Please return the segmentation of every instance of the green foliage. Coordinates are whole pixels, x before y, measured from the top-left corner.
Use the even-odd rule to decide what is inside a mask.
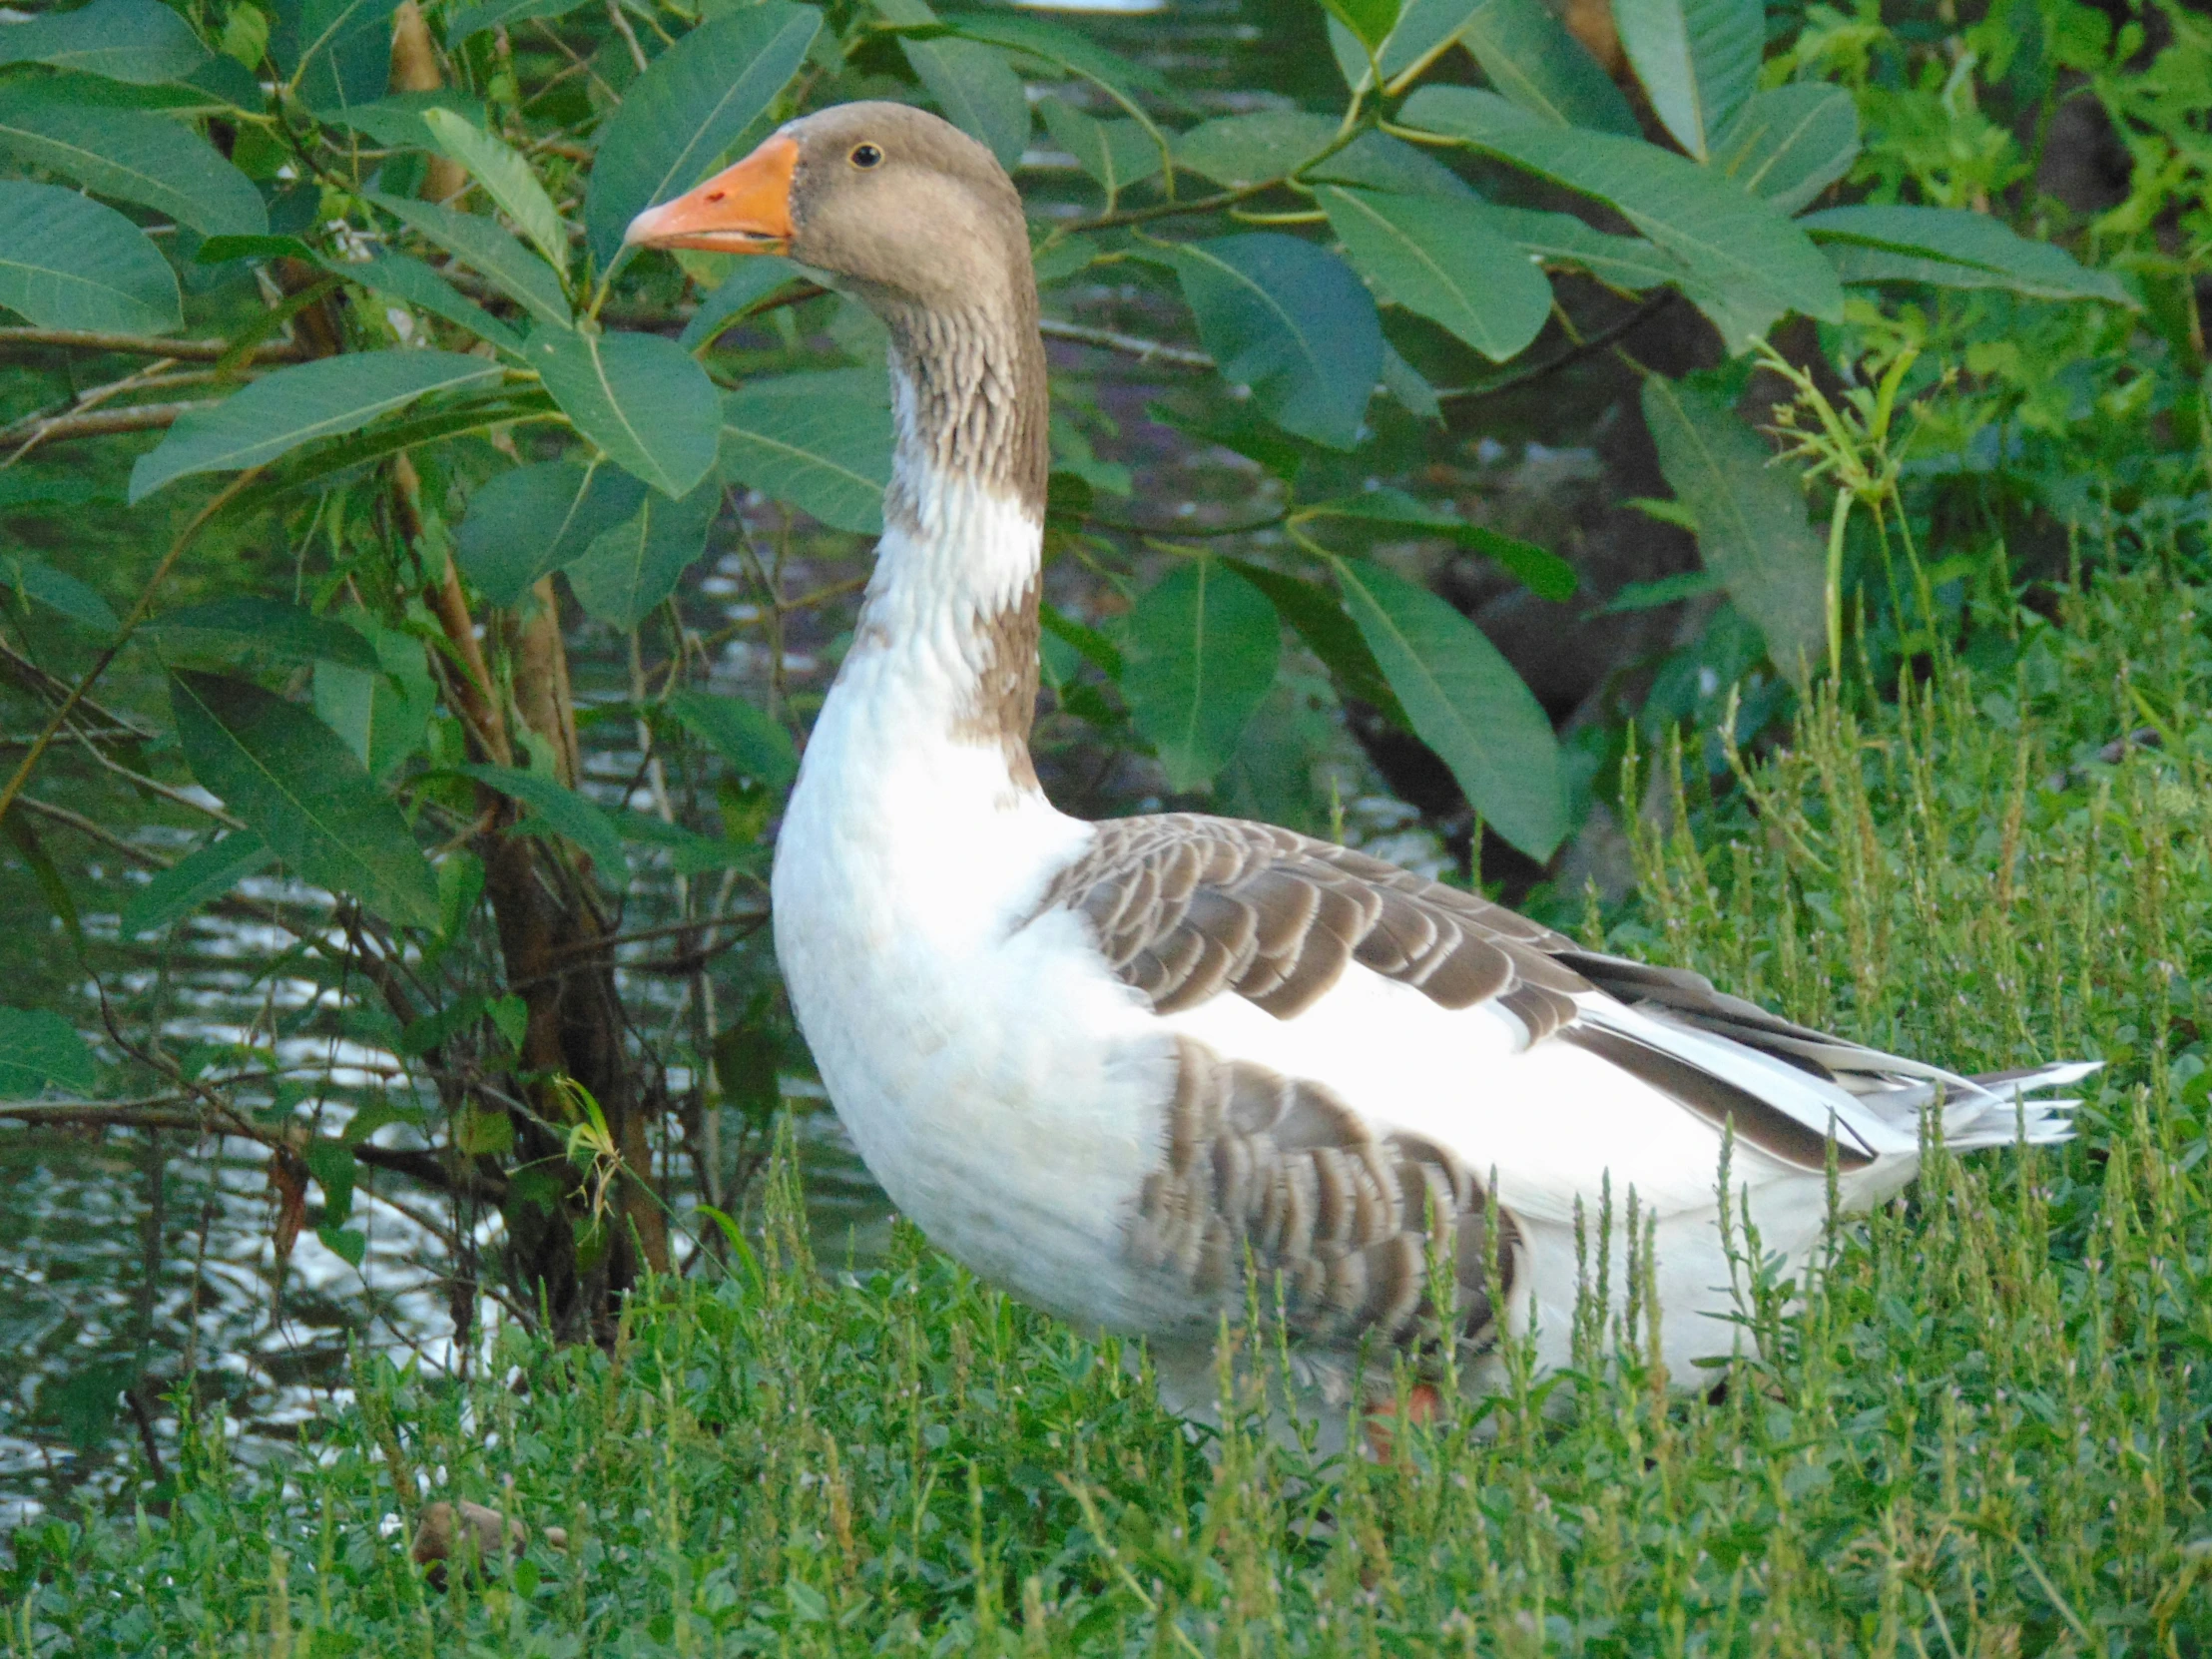
[[[90,1090],[94,1081],[94,1060],[82,1037],[62,1016],[50,1010],[0,1007],[0,1086],[10,1091],[35,1093],[50,1084],[60,1084],[76,1091]]]
[[[262,465],[315,439],[352,431],[431,392],[479,382],[497,373],[496,366],[460,353],[392,350],[349,354],[277,371],[214,406],[182,416],[160,445],[139,460],[132,472],[132,499],[140,500],[176,478],[200,472],[237,470]]]
[[[1469,800],[1505,839],[1539,859],[1547,857],[1565,833],[1564,804],[1551,725],[1525,686],[1486,638],[1446,602],[1379,565],[1339,561],[1336,573],[1349,611],[1385,679],[1396,693],[1412,729],[1448,766]]]
[[[360,762],[328,728],[300,708],[248,682],[183,671],[171,679],[179,742],[199,782],[231,805],[278,855],[308,878],[339,892],[353,893],[380,913],[413,925],[433,925],[437,916],[434,877],[397,808],[377,789]]]
[[[1696,529],[1705,567],[1727,590],[1734,606],[1763,634],[1771,660],[1801,681],[1821,659],[1827,632],[1823,595],[1825,562],[1819,539],[1807,523],[1797,488],[1773,467],[1771,451],[1742,424],[1732,419],[1725,400],[1697,384],[1651,377],[1644,382],[1642,407],[1666,480]]]
[[[716,160],[766,111],[803,62],[822,22],[814,9],[769,0],[766,4],[732,11],[689,34],[641,76],[600,138],[586,200],[586,223],[593,253],[603,266],[614,261],[624,229],[639,211],[683,193],[707,174]]]
[[[1173,790],[1204,788],[1234,755],[1239,735],[1275,680],[1282,626],[1267,598],[1234,570],[1204,557],[1170,573],[1140,598],[1130,614],[1122,643],[1124,667],[1121,683],[1138,729],[1155,747]]]
[[[116,211],[57,187],[0,179],[0,301],[39,326],[69,329],[110,329],[160,334],[182,325],[177,278],[151,243]]]

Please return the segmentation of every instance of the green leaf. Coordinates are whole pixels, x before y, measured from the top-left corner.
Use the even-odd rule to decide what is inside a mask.
[[[177,278],[156,248],[130,221],[112,209],[60,187],[0,179],[0,301],[40,327],[162,334],[183,325]]]
[[[1416,92],[1400,114],[1405,123],[1450,137],[1613,206],[1644,236],[1682,262],[1689,279],[1744,303],[1762,300],[1832,322],[1842,316],[1842,291],[1835,273],[1804,233],[1733,182],[1639,140],[1548,127],[1491,94],[1474,89],[1431,86]],[[1733,349],[1748,343],[1739,336],[1729,339]]]
[[[1565,27],[1544,0],[1476,0],[1452,34],[1476,60],[1493,87],[1515,105],[1552,125],[1634,137],[1639,129],[1627,101],[1598,64]],[[1386,60],[1385,72],[1397,73]]]
[[[646,486],[627,473],[603,463],[586,468],[570,462],[528,464],[499,474],[475,490],[455,537],[460,570],[496,605],[514,606],[538,579],[581,556],[598,535],[632,517],[646,497]]]
[[[1327,11],[1341,22],[1368,48],[1379,51],[1398,21],[1400,7],[1399,0],[1321,0]]]
[[[835,528],[866,534],[880,532],[883,491],[889,482],[892,439],[886,379],[877,369],[847,369],[795,374],[748,382],[722,399],[721,466],[727,479],[749,485]]]
[[[1178,94],[1157,71],[1104,47],[1069,27],[1038,17],[1002,10],[963,13],[944,20],[950,33],[961,38],[999,46],[1044,67],[1094,82],[1126,110],[1131,107],[1135,93],[1145,93],[1161,104],[1178,104]]]
[[[69,12],[50,11],[27,22],[0,27],[0,64],[34,62],[141,85],[179,81],[201,67],[209,56],[182,15],[154,0],[92,0],[91,4]]]
[[[363,133],[381,147],[435,151],[439,145],[425,119],[432,110],[447,110],[481,128],[488,118],[481,100],[460,89],[441,88],[424,91],[396,93],[367,104],[353,106],[330,117],[331,123]]]
[[[1089,116],[1058,97],[1042,100],[1039,108],[1052,139],[1101,187],[1112,195],[1160,174],[1162,166],[1161,148],[1139,123],[1132,119],[1100,120]]]
[[[1506,841],[1540,861],[1548,858],[1567,830],[1566,806],[1557,743],[1548,720],[1528,689],[1480,630],[1439,597],[1371,561],[1339,559],[1335,568],[1347,608],[1402,706],[1415,735],[1443,761],[1475,810]]]
[[[1952,287],[2001,287],[2032,296],[2056,299],[2089,298],[2133,306],[2132,298],[2112,274],[2086,270],[2055,245],[2022,239],[1995,218],[1969,211],[1908,206],[1858,206],[1827,210],[1798,221],[1821,242],[1845,281],[1911,280]]]
[[[1293,110],[1275,110],[1223,117],[1201,125],[1174,140],[1175,165],[1231,189],[1241,189],[1283,176],[1327,148],[1338,137],[1338,120]]]
[[[668,698],[667,708],[687,730],[721,756],[738,774],[774,788],[782,788],[795,778],[799,767],[796,747],[788,730],[757,707],[741,699],[682,690]]]
[[[1627,583],[1594,614],[1618,614],[1654,609],[1713,592],[1724,591],[1721,581],[1709,571],[1698,570],[1645,581]]]
[[[513,329],[462,293],[424,263],[402,254],[387,254],[359,262],[323,262],[323,269],[347,280],[412,305],[462,327],[502,349],[520,355],[522,339]]]
[[[314,439],[349,432],[432,391],[448,389],[499,375],[499,367],[480,358],[442,351],[397,349],[343,354],[279,369],[248,385],[213,407],[191,410],[180,417],[159,446],[136,461],[129,499],[137,502],[177,477],[200,472],[235,470],[263,464]]]
[[[351,666],[325,658],[314,665],[313,704],[317,716],[343,739],[373,780],[386,782],[418,747],[439,694],[426,664],[422,642],[410,635],[383,627],[364,615],[359,625],[373,647],[373,668]]]
[[[191,257],[195,265],[210,266],[226,264],[236,260],[263,261],[281,258],[293,258],[315,264],[320,258],[315,251],[297,237],[282,235],[259,235],[245,236],[223,235],[204,239]]]
[[[682,194],[706,175],[734,142],[765,114],[804,61],[821,26],[821,14],[809,7],[768,0],[718,17],[680,38],[627,89],[618,110],[602,131],[586,196],[585,217],[590,249],[602,268],[610,267],[621,250],[623,234],[636,213]]]
[[[1613,14],[1620,41],[1664,128],[1693,157],[1702,162],[1711,158],[1719,136],[1755,89],[1766,36],[1765,7],[1761,0],[1613,0]]]
[[[15,847],[73,948],[81,952],[84,944],[81,919],[73,896],[68,885],[30,821],[21,814],[0,823],[0,831]]]
[[[448,109],[426,109],[421,118],[441,152],[467,170],[499,209],[515,224],[557,274],[566,272],[569,240],[557,209],[525,159],[501,140]]]
[[[977,41],[946,36],[927,40],[907,38],[900,43],[909,65],[947,120],[986,146],[1009,173],[1015,170],[1027,145],[1032,121],[1025,87],[1001,49]]]
[[[446,36],[449,46],[456,48],[471,35],[500,26],[510,26],[535,19],[551,19],[563,16],[584,4],[587,0],[488,0],[484,3],[463,8],[454,15],[448,26]]]
[[[0,580],[14,589],[25,606],[35,602],[103,636],[113,636],[120,622],[104,597],[80,579],[32,557],[8,554],[0,556]]]
[[[802,276],[802,271],[790,261],[777,256],[751,255],[739,258],[729,276],[700,301],[699,308],[680,334],[678,342],[686,351],[695,351],[722,332],[729,322],[777,289]]]
[[[356,1163],[352,1148],[334,1137],[323,1136],[310,1141],[303,1161],[324,1193],[325,1209],[323,1233],[339,1227],[350,1214],[356,1170]]]
[[[1438,323],[1491,360],[1500,362],[1517,354],[1537,336],[1550,316],[1551,286],[1539,268],[1519,249],[1493,231],[1468,207],[1431,198],[1388,195],[1322,185],[1316,196],[1355,265],[1388,299]]]
[[[649,492],[631,519],[600,533],[564,571],[573,593],[591,617],[623,633],[632,633],[673,593],[684,571],[704,554],[708,532],[722,507],[722,481],[711,473],[685,497],[677,501]]]
[[[1428,505],[1394,488],[1383,487],[1309,508],[1315,516],[1405,528],[1445,537],[1464,549],[1497,560],[1540,597],[1556,602],[1573,597],[1579,582],[1573,567],[1543,547],[1465,520],[1449,511]]]
[[[530,339],[525,357],[580,433],[626,470],[671,498],[686,496],[714,466],[717,452],[718,389],[692,356],[673,339],[628,330],[601,334],[567,331]]]
[[[155,113],[83,106],[34,81],[0,85],[0,149],[24,164],[67,178],[94,194],[142,205],[207,235],[257,235],[268,231],[266,211],[256,186],[189,127]]]
[[[1790,473],[1774,465],[1773,452],[1734,412],[1728,400],[1693,383],[1651,374],[1643,380],[1642,407],[1666,480],[1694,518],[1704,567],[1725,584],[1736,610],[1761,632],[1775,665],[1795,681],[1822,656],[1826,640],[1824,543],[1807,518],[1805,501]]]
[[[1043,633],[1069,647],[1079,659],[1089,663],[1118,685],[1126,665],[1120,650],[1105,634],[1062,613],[1048,601],[1039,601],[1039,619]]]
[[[395,923],[434,927],[439,917],[435,879],[397,808],[382,794],[344,742],[308,712],[246,682],[191,671],[171,676],[172,699],[183,752],[196,778],[264,838],[276,856],[303,878],[338,892],[353,892],[367,907]]]
[[[1423,376],[1386,340],[1381,376],[1382,387],[1398,403],[1422,421],[1440,422],[1442,418],[1440,399],[1433,385]]]
[[[1121,691],[1137,730],[1152,743],[1174,792],[1205,789],[1233,755],[1243,730],[1274,684],[1280,654],[1281,623],[1272,605],[1254,585],[1218,560],[1203,557],[1173,571],[1141,596],[1127,618]]]
[[[269,52],[307,108],[318,112],[342,110],[379,99],[389,80],[391,6],[387,0],[275,0]]]
[[[435,204],[364,191],[364,197],[495,283],[507,295],[538,319],[565,330],[573,326],[570,308],[558,275],[535,254],[491,221]]]
[[[1382,368],[1382,338],[1372,295],[1342,260],[1309,242],[1276,233],[1256,233],[1176,246],[1170,255],[1205,344],[1227,380],[1249,385],[1260,408],[1285,429],[1331,447],[1350,450],[1358,441],[1363,415]]]
[[[1563,266],[1581,270],[1610,284],[1636,290],[1683,279],[1685,273],[1681,262],[1642,239],[1602,233],[1569,214],[1482,204],[1474,211],[1501,236],[1547,267]]]
[[[304,499],[324,483],[400,451],[449,438],[486,432],[511,424],[549,421],[557,415],[552,400],[539,389],[494,387],[481,394],[461,393],[427,413],[378,425],[369,430],[322,443],[300,455],[277,476],[266,478],[240,492],[231,509],[242,514],[284,499]]]
[[[1307,182],[1337,184],[1398,195],[1428,197],[1470,204],[1480,203],[1481,197],[1464,181],[1420,148],[1381,132],[1367,132],[1333,155],[1305,170],[1302,176]]]
[[[315,1235],[319,1243],[357,1271],[362,1267],[367,1245],[366,1234],[360,1230],[325,1224],[317,1227]]]
[[[532,817],[516,827],[516,832],[531,833],[545,828],[570,841],[589,856],[602,875],[618,887],[628,877],[629,866],[622,838],[611,816],[584,797],[546,775],[489,765],[471,765],[459,769],[462,774],[530,808]]]
[[[212,646],[240,652],[267,664],[332,663],[375,674],[381,665],[374,647],[357,630],[334,618],[317,615],[304,607],[259,595],[232,595],[165,612],[144,629],[171,651],[187,652]]]
[[[58,1084],[80,1094],[90,1090],[96,1081],[94,1057],[77,1029],[59,1013],[44,1009],[31,1010],[0,1006],[0,1094],[17,1098],[37,1093],[50,1084]]]
[[[252,830],[236,830],[199,848],[137,889],[122,910],[119,929],[126,939],[161,930],[205,904],[232,891],[242,880],[266,867],[276,856],[263,838]]]
[[[1222,561],[1259,589],[1333,676],[1342,695],[1374,706],[1394,726],[1410,732],[1410,723],[1365,639],[1336,594],[1322,585],[1239,559],[1229,558]]]
[[[1753,94],[1719,142],[1711,164],[1782,213],[1794,215],[1850,170],[1860,151],[1858,111],[1850,93],[1843,88],[1813,83],[1795,83]]]

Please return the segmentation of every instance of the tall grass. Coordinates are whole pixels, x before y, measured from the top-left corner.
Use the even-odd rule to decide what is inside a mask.
[[[1972,1070],[2080,1055],[2107,1058],[2068,1147],[1954,1159],[1936,1144],[1906,1201],[1833,1231],[1826,1272],[1793,1288],[1743,1240],[1738,1318],[1755,1335],[1687,1393],[1659,1374],[1645,1301],[1608,1335],[1584,1316],[1578,1376],[1538,1381],[1516,1353],[1505,1393],[1394,1431],[1383,1459],[1325,1464],[1234,1419],[1209,1449],[1154,1404],[1137,1354],[1028,1314],[902,1235],[890,1266],[858,1276],[812,1260],[788,1163],[765,1194],[759,1247],[716,1283],[664,1285],[635,1301],[612,1354],[504,1340],[493,1376],[447,1385],[361,1358],[355,1391],[280,1469],[235,1464],[218,1419],[191,1425],[164,1512],[48,1519],[18,1534],[0,1593],[10,1654],[335,1654],[1099,1653],[1878,1654],[2198,1653],[2212,1646],[2212,1222],[2202,1005],[2212,969],[2208,691],[2212,662],[2193,589],[2146,575],[2074,595],[2059,626],[2027,622],[2015,663],[1995,677],[1952,668],[1895,698],[1816,701],[1785,751],[1744,767],[1738,789],[1681,791],[1672,829],[1639,839],[1640,899],[1603,932],[1614,947],[1693,964],[1798,1016]],[[511,1568],[431,1588],[404,1553],[418,1507],[435,1496],[471,1497],[522,1517],[536,1534]],[[2107,748],[2146,727],[2159,747]]]

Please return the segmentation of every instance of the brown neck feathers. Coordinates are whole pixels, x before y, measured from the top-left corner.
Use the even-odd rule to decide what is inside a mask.
[[[1013,503],[1041,529],[1049,459],[1046,367],[1034,292],[1025,269],[1010,305],[982,303],[959,311],[899,304],[878,304],[890,330],[893,373],[903,380],[907,407],[900,454],[885,501],[885,519],[912,534],[922,529],[914,491],[925,477],[968,480]],[[963,742],[999,745],[1014,784],[1030,791],[1039,787],[1028,745],[1039,687],[1039,575],[1035,574],[1003,609],[974,617],[969,650],[975,680],[956,715],[952,735]]]
[[[1033,286],[1023,280],[1005,303],[984,303],[957,311],[893,304],[880,307],[890,330],[894,367],[911,389],[912,438],[924,462],[941,476],[971,478],[1016,502],[1041,525],[1044,512],[1049,455],[1046,367]],[[895,476],[886,513],[911,512],[911,503],[899,500],[905,483]]]

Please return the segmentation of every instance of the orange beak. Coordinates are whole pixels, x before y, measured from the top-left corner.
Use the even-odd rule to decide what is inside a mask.
[[[795,139],[780,135],[768,139],[747,158],[674,200],[640,213],[627,228],[624,246],[666,250],[687,249],[730,254],[783,253],[794,235],[790,209],[791,189],[800,147]]]

